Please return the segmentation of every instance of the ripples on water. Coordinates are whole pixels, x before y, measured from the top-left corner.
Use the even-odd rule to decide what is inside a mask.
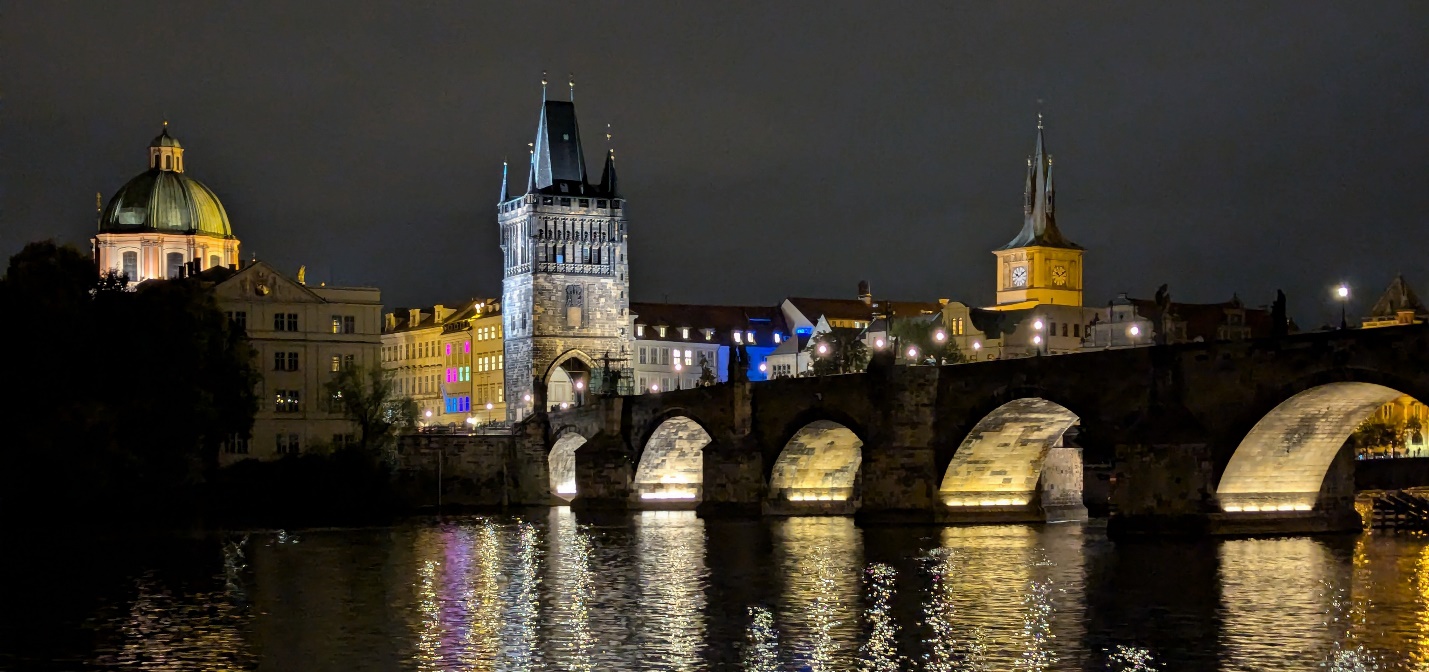
[[[206,539],[97,544],[77,541],[31,558],[12,553],[5,567],[12,581],[46,588],[38,593],[11,590],[0,605],[0,669],[73,670],[289,670],[684,671],[704,670],[841,672],[1063,670],[1429,670],[1429,545],[1421,537],[1389,536],[1110,544],[1098,528],[1071,525],[860,529],[844,518],[706,522],[688,513],[649,513],[590,520],[556,509],[529,517],[481,517],[397,528],[260,533]]]

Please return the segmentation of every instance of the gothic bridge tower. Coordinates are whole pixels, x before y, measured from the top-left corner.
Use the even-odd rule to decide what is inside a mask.
[[[546,100],[543,76],[543,101],[524,193],[512,197],[505,170],[497,212],[504,269],[502,309],[504,325],[505,400],[510,422],[529,416],[535,403],[555,404],[579,399],[596,385],[607,360],[629,358],[629,279],[626,206],[617,185],[614,150],[606,151],[604,170],[598,184],[589,180],[573,100],[567,101]]]

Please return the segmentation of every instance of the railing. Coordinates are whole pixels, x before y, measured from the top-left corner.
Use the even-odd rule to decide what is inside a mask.
[[[463,435],[504,435],[512,433],[513,427],[511,423],[503,421],[493,421],[493,422],[476,425],[466,425],[454,423],[443,425],[431,425],[420,427],[409,433],[420,434]]]

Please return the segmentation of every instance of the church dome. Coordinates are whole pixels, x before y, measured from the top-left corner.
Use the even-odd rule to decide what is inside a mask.
[[[150,169],[130,180],[114,194],[100,216],[100,232],[150,232],[184,234],[198,234],[229,238],[233,235],[227,214],[214,192],[202,183],[183,173],[183,146],[165,130],[149,146]]]

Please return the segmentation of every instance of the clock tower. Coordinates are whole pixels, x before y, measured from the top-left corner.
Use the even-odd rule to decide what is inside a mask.
[[[1024,226],[1019,235],[1006,245],[992,252],[997,258],[996,310],[1024,309],[1039,304],[1083,306],[1083,248],[1066,239],[1056,226],[1052,172],[1052,156],[1046,152],[1042,119],[1039,113],[1037,137],[1033,155],[1029,157],[1024,195]]]

